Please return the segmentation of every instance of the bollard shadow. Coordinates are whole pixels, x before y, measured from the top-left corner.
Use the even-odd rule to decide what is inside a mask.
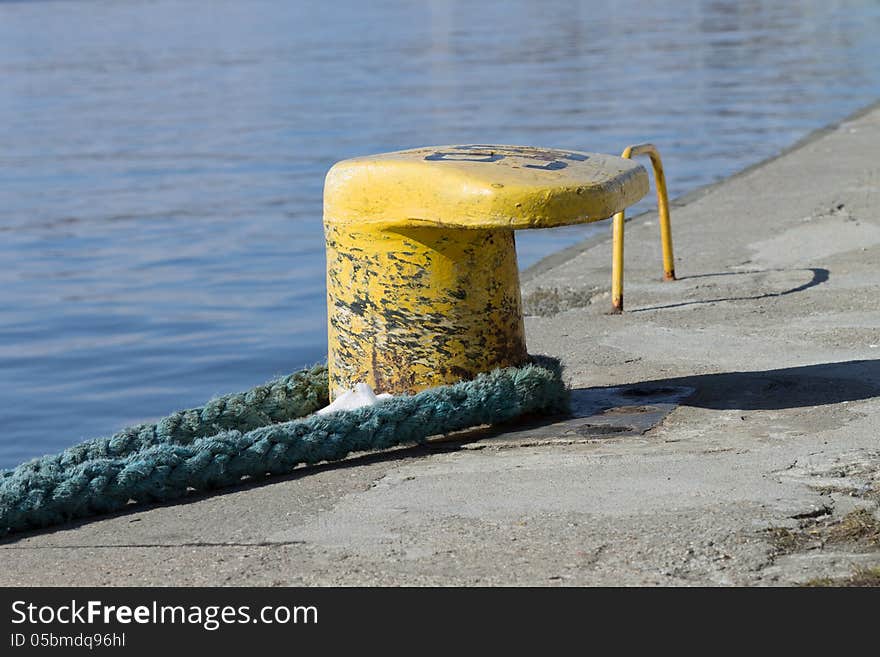
[[[853,360],[760,371],[745,371],[685,376],[645,381],[620,389],[620,394],[636,399],[683,387],[693,388],[694,392],[679,403],[683,405],[719,410],[778,410],[827,405],[880,397],[880,360]]]
[[[719,272],[680,277],[679,281],[702,278],[746,275],[775,272],[809,271],[813,275],[809,281],[795,287],[777,292],[769,292],[756,295],[722,297],[710,299],[690,301],[632,309],[625,312],[632,313],[675,308],[697,305],[703,305],[723,302],[750,301],[782,297],[804,291],[828,281],[830,276],[829,270],[824,268],[807,268],[803,269],[777,269],[753,270],[738,272]]]
[[[654,379],[624,385],[572,389],[572,414],[564,416],[525,416],[489,427],[479,427],[438,437],[427,443],[393,448],[380,452],[357,453],[339,461],[298,467],[288,474],[244,479],[240,484],[215,490],[195,491],[183,498],[161,503],[133,503],[127,508],[111,513],[77,520],[61,525],[15,533],[0,539],[0,549],[29,549],[31,545],[15,546],[20,541],[38,535],[61,533],[100,521],[137,515],[155,508],[186,506],[209,498],[350,468],[387,463],[395,465],[444,452],[495,446],[500,448],[597,442],[643,435],[658,424],[678,405],[720,410],[779,410],[828,405],[880,397],[880,360],[854,360],[767,370],[726,372]],[[80,545],[64,543],[56,547],[114,548],[120,545]],[[209,544],[197,540],[192,545],[205,546]]]
[[[854,360],[766,370],[726,372],[654,379],[624,385],[571,389],[572,412],[564,417],[525,417],[510,423],[461,432],[430,443],[433,448],[441,448],[444,441],[450,441],[450,449],[469,448],[475,441],[481,446],[516,446],[578,442],[590,442],[601,439],[642,435],[659,424],[677,405],[719,410],[781,410],[823,406],[880,397],[880,360]]]

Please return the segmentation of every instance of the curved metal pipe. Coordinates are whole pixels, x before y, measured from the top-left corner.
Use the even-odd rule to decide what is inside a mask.
[[[646,155],[650,157],[654,173],[657,195],[664,273],[664,280],[669,281],[676,280],[667,189],[662,162],[659,152],[653,144],[647,143],[628,146],[620,156],[628,160],[635,156]],[[624,233],[625,211],[620,211],[613,216],[612,283],[612,313],[621,313],[623,309]]]

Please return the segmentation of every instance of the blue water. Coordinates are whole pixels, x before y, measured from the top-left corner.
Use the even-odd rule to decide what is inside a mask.
[[[843,116],[880,96],[880,3],[822,0],[795,2],[730,1],[476,2],[201,0],[71,0],[0,3],[0,467],[254,384],[322,358],[326,346],[321,201],[322,177],[331,163],[347,157],[426,144],[492,142],[618,152],[628,143],[651,140],[661,147],[673,196],[717,179],[779,151],[812,129]],[[602,229],[603,224],[519,235],[520,266]]]

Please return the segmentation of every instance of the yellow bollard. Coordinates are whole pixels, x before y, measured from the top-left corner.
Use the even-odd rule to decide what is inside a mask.
[[[328,361],[331,399],[362,381],[378,392],[407,393],[468,378],[497,367],[523,364],[527,356],[513,231],[596,221],[609,217],[642,198],[648,192],[648,172],[637,162],[608,155],[512,146],[471,145],[422,148],[341,161],[332,167],[325,180],[324,217],[327,258],[329,348]]]

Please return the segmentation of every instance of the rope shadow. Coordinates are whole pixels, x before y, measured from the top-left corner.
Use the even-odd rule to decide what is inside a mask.
[[[337,461],[298,466],[288,473],[244,478],[237,484],[206,490],[192,490],[187,496],[162,502],[131,502],[128,507],[116,511],[74,519],[66,523],[21,531],[0,538],[0,549],[15,549],[15,543],[38,536],[47,536],[80,528],[96,522],[131,516],[158,508],[185,506],[223,495],[258,489],[275,484],[294,481],[314,475],[357,467],[393,462],[399,464],[405,461],[433,455],[439,452],[451,452],[460,450],[467,444],[502,434],[514,427],[518,429],[525,427],[532,428],[554,423],[568,416],[526,414],[519,418],[489,426],[485,425],[471,428],[434,438],[427,442],[409,445],[392,447],[376,452],[358,452]],[[72,548],[92,548],[97,549],[134,547],[126,544],[112,545],[68,545],[46,546],[59,549]],[[23,546],[19,549],[27,549],[33,546]],[[242,545],[236,542],[229,545]],[[176,547],[175,543],[167,547]]]

